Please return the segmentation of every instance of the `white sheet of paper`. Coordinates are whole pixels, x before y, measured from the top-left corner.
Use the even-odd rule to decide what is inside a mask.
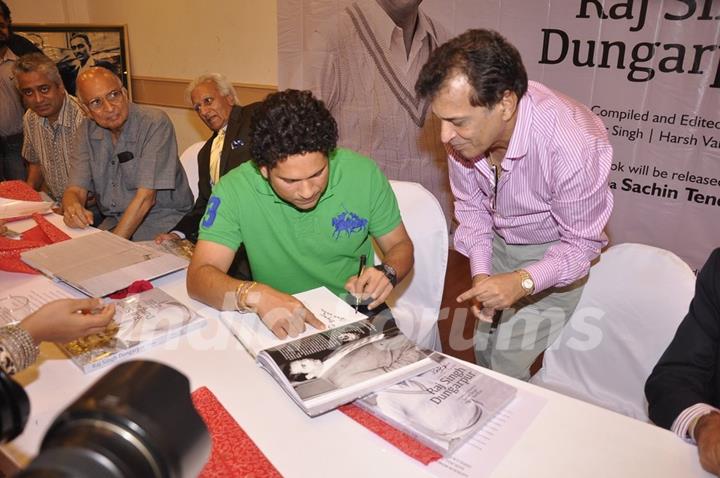
[[[508,453],[524,433],[547,402],[545,398],[519,388],[515,399],[492,420],[485,425],[477,434],[451,456],[428,465],[427,469],[436,476],[443,478],[475,477],[490,476],[493,470]]]
[[[27,307],[23,308],[22,313],[23,317],[13,317],[1,310],[0,311],[0,325],[4,325],[16,322],[33,312],[45,304],[54,300],[68,298],[82,298],[86,297],[68,286],[55,283],[47,280],[47,278],[40,276],[36,276],[28,281],[22,286],[6,289],[0,292],[0,297],[12,296],[27,299],[28,303]]]
[[[305,332],[294,338],[278,339],[265,325],[255,313],[241,313],[229,311],[220,312],[220,317],[233,333],[250,352],[254,356],[262,350],[298,339],[319,332],[314,327],[307,326]],[[300,301],[321,321],[326,325],[328,329],[367,318],[367,316],[361,313],[356,314],[354,308],[339,298],[324,286],[293,295]]]
[[[30,215],[37,212],[42,213],[49,212],[53,202],[37,201],[26,201],[0,198],[0,219],[4,219]]]

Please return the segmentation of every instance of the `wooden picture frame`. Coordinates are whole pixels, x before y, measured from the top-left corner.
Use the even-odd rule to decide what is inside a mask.
[[[103,66],[112,70],[119,76],[129,95],[132,100],[129,53],[126,25],[59,24],[13,24],[14,32],[26,38],[38,47],[57,64],[67,91],[75,96],[75,78],[81,69],[88,66]]]

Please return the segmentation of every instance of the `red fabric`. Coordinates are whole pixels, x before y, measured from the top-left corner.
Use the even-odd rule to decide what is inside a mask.
[[[212,443],[211,457],[199,475],[202,478],[223,478],[227,477],[248,478],[283,477],[217,399],[213,393],[206,387],[201,387],[192,393],[193,402],[198,412],[205,422],[210,432]]]
[[[403,432],[392,426],[368,412],[353,404],[348,404],[339,408],[340,411],[378,435],[407,455],[425,465],[435,461],[441,459],[442,455],[421,443],[411,436]]]
[[[40,194],[24,181],[16,180],[9,181],[0,182],[0,197],[8,199],[31,201],[42,201]]]
[[[146,280],[137,280],[129,286],[114,293],[107,296],[112,299],[122,299],[128,296],[140,293],[148,290],[153,289],[152,283]]]
[[[20,254],[25,251],[70,239],[68,235],[48,221],[44,216],[36,213],[31,216],[38,225],[23,233],[20,240],[15,240],[0,236],[0,270],[12,272],[20,272],[34,274],[39,272],[22,262],[20,258]],[[8,182],[2,182],[1,186]]]

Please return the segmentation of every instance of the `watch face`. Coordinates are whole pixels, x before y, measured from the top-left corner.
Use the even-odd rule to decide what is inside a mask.
[[[523,280],[521,284],[524,290],[530,290],[533,288],[534,284],[532,280],[533,279],[527,278]]]

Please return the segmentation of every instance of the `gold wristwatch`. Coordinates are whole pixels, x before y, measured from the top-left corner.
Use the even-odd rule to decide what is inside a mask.
[[[521,282],[520,284],[526,295],[532,295],[535,288],[535,284],[530,274],[524,269],[521,269],[517,271],[519,273]]]

